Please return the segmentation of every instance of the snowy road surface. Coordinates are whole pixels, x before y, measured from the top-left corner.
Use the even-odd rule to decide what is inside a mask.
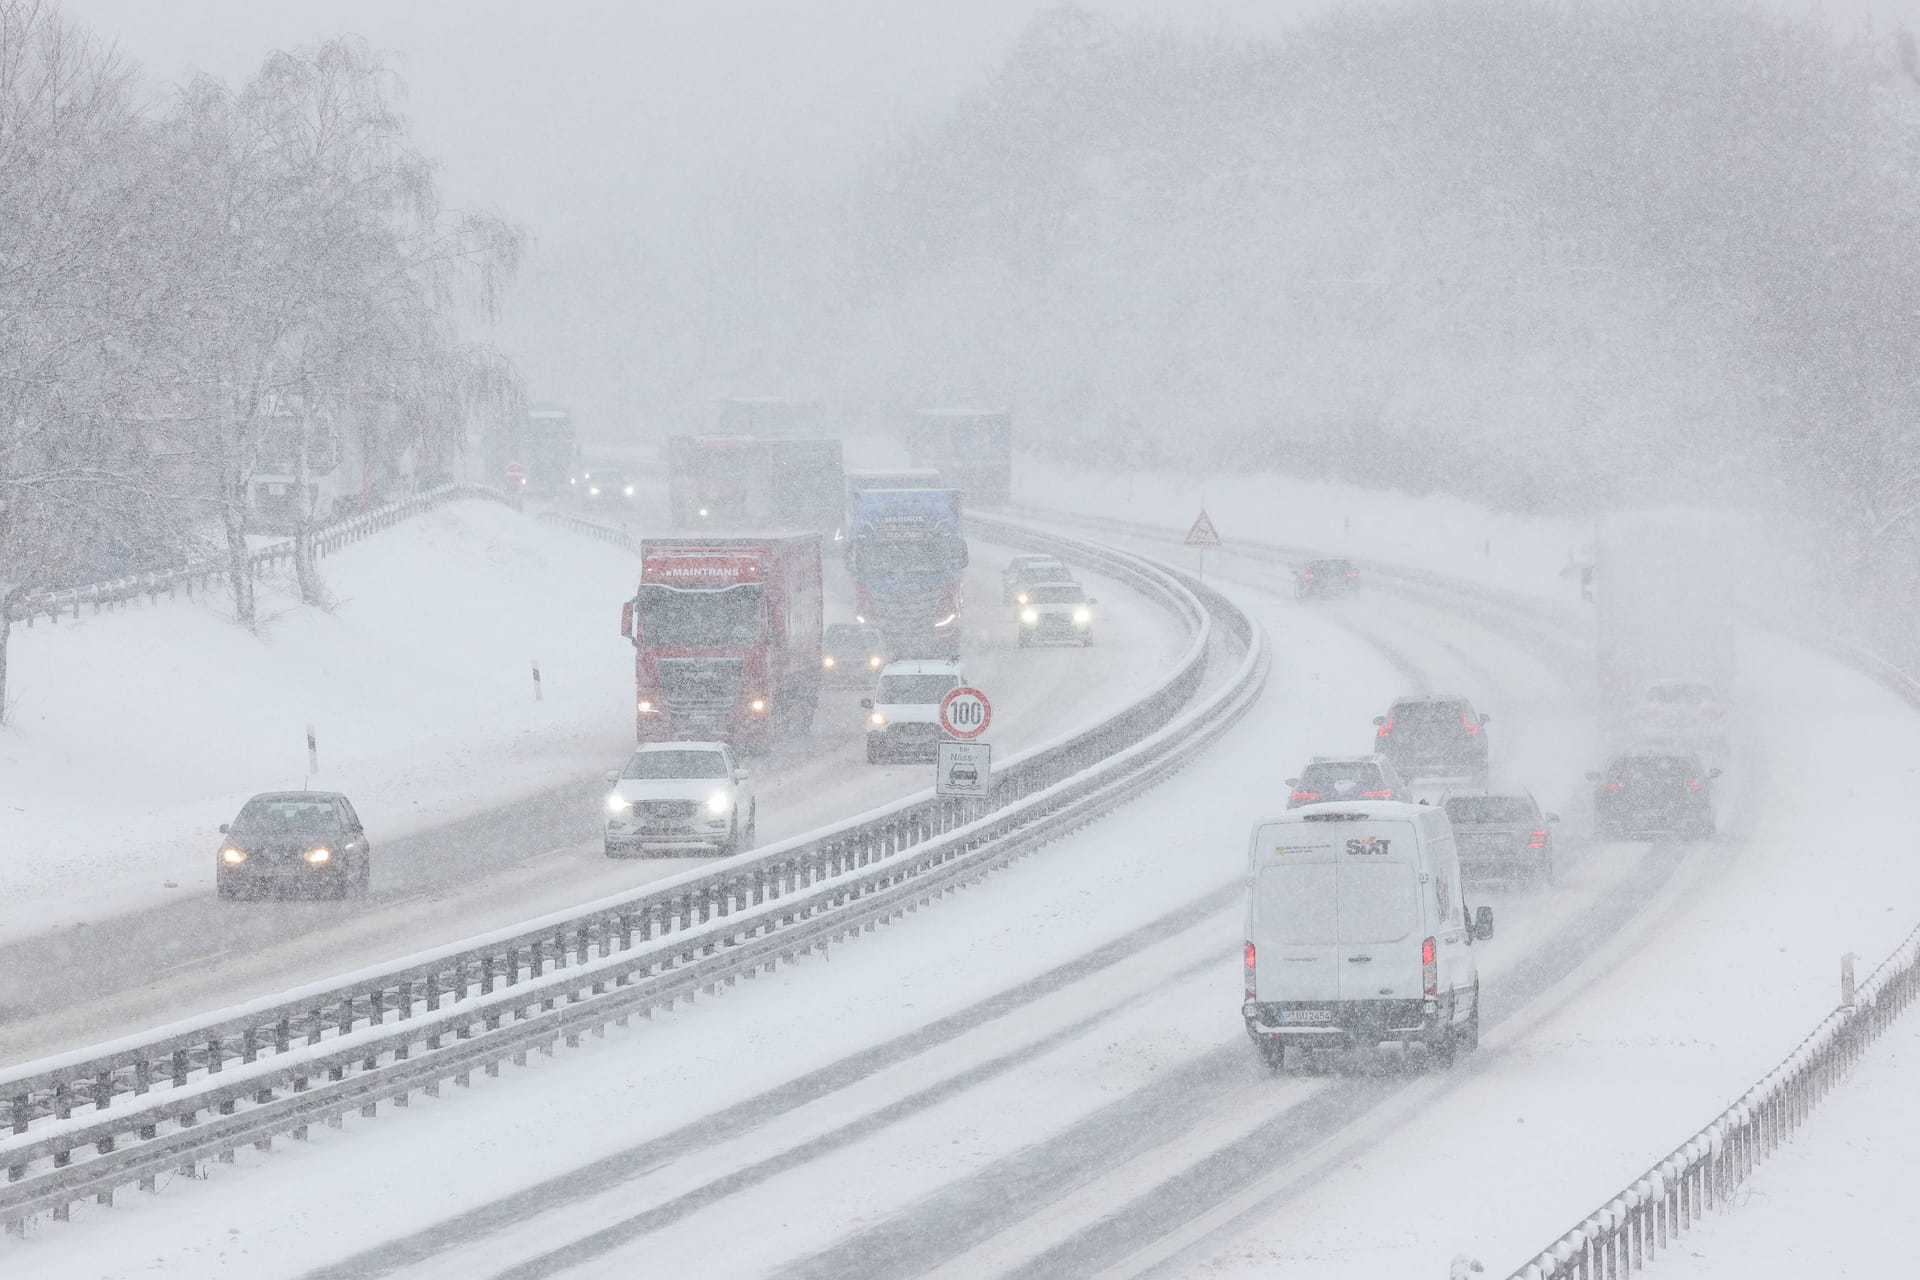
[[[401,753],[409,763],[378,757],[356,779],[321,778],[353,794],[375,844],[374,893],[369,901],[220,902],[211,895],[212,836],[239,800],[204,815],[204,835],[188,828],[161,873],[120,867],[116,875],[166,874],[178,884],[157,906],[83,926],[25,932],[0,948],[0,1062],[15,1062],[374,963],[602,896],[685,869],[698,858],[605,859],[599,846],[601,775],[631,748],[631,651],[617,634],[617,603],[632,586],[633,560],[597,543],[478,504],[425,527],[429,537],[468,537],[474,520],[491,531],[492,561],[519,564],[531,580],[557,576],[572,551],[606,582],[577,580],[551,630],[590,629],[598,660],[617,675],[597,691],[608,706],[557,693],[545,705],[574,723],[561,731],[569,746],[513,785],[518,755],[512,738],[447,739]],[[998,568],[1011,551],[977,543],[967,585],[974,601],[967,670],[995,698],[994,744],[1004,755],[1095,721],[1155,685],[1189,642],[1173,618],[1114,580],[1084,575],[1101,606],[1102,627],[1094,647],[1018,649],[1011,614],[999,606]],[[824,690],[813,733],[754,762],[762,843],[802,833],[927,787],[930,764],[866,764],[861,689]],[[336,557],[336,581],[354,586],[357,569],[376,587],[423,566],[375,540]],[[23,910],[71,889],[85,861],[65,849],[66,874],[20,895]],[[844,614],[848,586],[836,563],[828,566],[829,616]],[[411,799],[422,798],[441,821],[408,835],[405,812]],[[538,587],[510,570],[496,569],[507,596]],[[381,618],[356,615],[350,621],[356,635],[380,634]],[[465,817],[446,812],[462,796],[473,806]],[[411,625],[396,611],[386,625],[404,632]],[[384,634],[375,655],[400,644]],[[371,560],[348,563],[363,548]],[[336,648],[334,662],[356,657]]]

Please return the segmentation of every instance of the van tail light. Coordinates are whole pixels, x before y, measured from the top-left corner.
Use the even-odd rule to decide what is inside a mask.
[[[1359,575],[1357,570],[1350,570],[1345,574],[1349,578],[1357,578]]]
[[[1362,793],[1363,799],[1390,800],[1395,797],[1392,788],[1387,789],[1370,790]]]
[[[1256,953],[1255,946],[1250,940],[1245,943],[1244,964],[1244,995],[1246,1001],[1251,1002],[1256,999]]]
[[[1625,782],[1616,780],[1606,782],[1602,784],[1602,789],[1609,792],[1619,792],[1625,790]]]
[[[1376,737],[1383,740],[1388,738],[1392,733],[1394,726],[1394,717],[1390,714],[1384,723],[1377,728]]]
[[[1308,580],[1312,580],[1316,578],[1316,574],[1310,570],[1302,573],[1302,578]]]
[[[1549,831],[1545,829],[1536,829],[1531,832],[1529,847],[1533,849],[1541,849],[1545,847]]]
[[[1469,713],[1462,711],[1461,716],[1462,727],[1469,736],[1475,736],[1480,733],[1481,727],[1472,717]]]
[[[1438,992],[1437,985],[1436,939],[1430,936],[1425,939],[1422,946],[1422,970],[1424,993],[1426,997],[1437,997]]]
[[[1319,792],[1300,790],[1295,790],[1290,793],[1290,800],[1300,802],[1319,800],[1321,797]]]
[[[1689,791],[1697,792],[1703,789],[1704,784],[1702,780],[1698,779],[1689,779],[1686,785]]]

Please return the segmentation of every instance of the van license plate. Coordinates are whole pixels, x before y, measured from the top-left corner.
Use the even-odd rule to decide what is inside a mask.
[[[1333,1011],[1326,1009],[1294,1009],[1281,1011],[1281,1021],[1287,1023],[1312,1024],[1321,1024],[1330,1023],[1333,1019]]]

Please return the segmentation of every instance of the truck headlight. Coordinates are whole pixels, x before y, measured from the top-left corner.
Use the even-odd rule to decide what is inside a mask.
[[[836,659],[832,654],[822,656],[822,664],[824,668],[832,668],[836,666]]]
[[[871,655],[868,660],[868,664],[871,669],[878,670],[883,664],[883,658],[879,655]]]
[[[228,865],[238,865],[244,862],[247,857],[246,853],[238,848],[229,846],[223,849],[221,853],[222,861]]]
[[[1037,610],[1031,608],[1027,608],[1022,610],[1019,616],[1022,623],[1029,625],[1037,624],[1039,620],[1039,614]]]
[[[617,794],[610,794],[606,803],[607,811],[611,814],[624,814],[630,812],[632,808],[632,803]]]
[[[315,866],[328,864],[331,858],[331,851],[323,846],[310,850],[305,856],[306,861]]]
[[[1072,615],[1072,620],[1075,625],[1086,626],[1091,623],[1091,613],[1089,608],[1083,606],[1074,608]]]
[[[590,496],[598,496],[602,490],[596,485],[590,486],[589,491]]]
[[[755,714],[763,714],[767,709],[767,700],[763,697],[755,697],[749,703],[749,710]]]
[[[729,797],[723,792],[716,792],[709,796],[706,802],[706,808],[709,813],[717,817],[725,812],[729,804]]]
[[[625,486],[623,492],[625,496],[633,496],[635,493],[635,486],[630,484]]]
[[[869,723],[875,727],[882,727],[888,722],[883,713],[876,711],[869,716]]]
[[[650,699],[643,698],[638,701],[637,706],[638,712],[643,715],[648,715],[655,714],[656,708],[654,702]]]
[[[1026,591],[1016,593],[1015,602],[1020,605],[1025,605],[1029,603],[1030,597]]]
[[[697,513],[700,518],[707,518],[710,513],[707,507],[702,506],[698,509]]]

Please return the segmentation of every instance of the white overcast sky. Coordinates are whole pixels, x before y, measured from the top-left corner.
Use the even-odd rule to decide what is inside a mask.
[[[364,36],[405,78],[416,141],[441,164],[449,204],[492,208],[530,229],[537,243],[521,285],[536,316],[552,314],[552,283],[526,279],[547,264],[614,256],[640,226],[657,232],[700,218],[745,178],[781,188],[794,179],[830,181],[901,128],[936,114],[998,62],[1043,0],[497,0],[62,0],[63,11],[113,41],[161,84],[180,82],[198,70],[241,81],[275,48],[302,46],[341,32]],[[1089,9],[1191,29],[1267,34],[1329,6],[1332,0],[1082,0]],[[1836,25],[1905,19],[1920,28],[1920,0],[1770,0],[1779,9],[1820,12]],[[539,338],[518,332],[515,351],[535,383],[579,375],[539,349]]]

